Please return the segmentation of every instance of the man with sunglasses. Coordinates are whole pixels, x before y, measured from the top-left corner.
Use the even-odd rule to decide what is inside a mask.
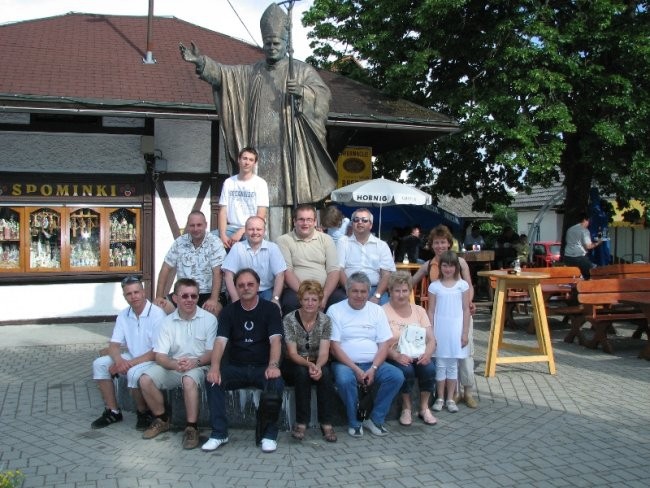
[[[93,365],[93,378],[96,382],[105,404],[105,410],[99,418],[92,422],[91,427],[97,429],[122,421],[123,415],[117,404],[112,378],[121,375],[127,376],[127,384],[137,408],[137,418],[136,429],[145,430],[151,422],[151,416],[138,385],[139,377],[153,364],[154,358],[153,348],[158,332],[158,328],[166,315],[164,311],[149,301],[145,296],[143,285],[140,278],[136,276],[128,276],[122,280],[121,285],[124,297],[129,305],[118,314],[112,336],[109,342],[108,353],[94,360]],[[122,352],[123,347],[127,347],[127,352]]]
[[[234,280],[239,300],[227,305],[221,312],[217,336],[212,353],[211,364],[206,380],[206,392],[209,405],[212,430],[209,440],[202,445],[202,450],[208,452],[213,451],[229,441],[226,412],[225,391],[249,387],[262,389],[258,411],[258,427],[256,435],[256,443],[260,443],[262,452],[270,453],[277,449],[278,428],[277,424],[284,386],[279,367],[283,328],[281,315],[277,306],[258,296],[260,277],[253,269],[245,268],[235,273]],[[221,361],[228,346],[228,361]]]
[[[199,390],[204,383],[206,368],[209,364],[217,328],[217,321],[214,315],[198,307],[199,287],[195,281],[187,278],[181,278],[176,282],[172,298],[177,306],[176,310],[166,317],[162,325],[154,348],[156,364],[147,370],[140,379],[140,386],[143,395],[154,417],[152,424],[143,434],[143,438],[150,439],[170,429],[170,422],[168,414],[165,410],[164,397],[161,390],[182,387],[187,418],[187,425],[185,429],[182,444],[184,449],[193,449],[199,445],[198,417],[199,411]]]
[[[320,304],[320,311],[324,310],[331,305],[345,299],[345,292],[338,286],[339,274],[336,247],[331,237],[325,233],[316,230],[316,210],[311,204],[301,204],[295,209],[293,218],[294,230],[279,237],[277,243],[286,262],[287,268],[285,272],[285,288],[281,298],[283,315],[300,308],[297,293],[301,282],[308,279],[318,281],[323,288],[323,298]]]
[[[371,282],[370,301],[376,304],[382,305],[388,302],[388,283],[391,273],[397,271],[389,245],[372,234],[373,217],[371,212],[365,208],[361,208],[354,211],[352,217],[353,234],[339,239],[337,246],[338,261],[340,268],[340,283],[345,288],[348,277],[357,272],[361,272],[367,275]]]
[[[226,255],[223,243],[217,235],[207,232],[207,222],[205,216],[201,211],[193,210],[189,215],[185,229],[185,233],[176,239],[165,257],[159,273],[156,289],[156,297],[154,302],[169,314],[174,310],[174,302],[168,295],[175,273],[179,279],[188,278],[195,280],[199,287],[199,297],[198,306],[217,316],[222,307],[219,298],[221,290],[221,266]]]

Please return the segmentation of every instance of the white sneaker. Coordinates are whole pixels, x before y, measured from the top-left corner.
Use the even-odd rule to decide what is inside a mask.
[[[210,452],[215,450],[221,446],[222,445],[228,443],[229,439],[227,437],[223,439],[209,438],[207,442],[203,444],[201,449],[206,452]]]
[[[447,410],[452,413],[455,413],[459,411],[459,409],[455,402],[452,400],[448,400],[446,403]]]
[[[437,398],[432,406],[432,410],[439,412],[442,411],[443,408],[445,403],[443,399],[442,398]]]
[[[261,448],[262,452],[268,453],[276,451],[277,447],[277,441],[271,439],[263,438],[261,442]]]
[[[376,425],[371,419],[367,419],[362,422],[363,427],[369,431],[376,436],[384,436],[388,435],[388,430],[382,425]]]

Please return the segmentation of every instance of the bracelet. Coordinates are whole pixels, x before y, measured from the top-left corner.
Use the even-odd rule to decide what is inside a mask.
[[[272,362],[270,363],[269,363],[268,367],[273,368],[279,368],[279,363],[277,362]]]
[[[196,363],[196,367],[200,367],[201,366],[201,362],[200,358],[197,358]]]

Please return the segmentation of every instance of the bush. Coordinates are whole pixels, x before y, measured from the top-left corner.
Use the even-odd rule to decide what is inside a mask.
[[[0,488],[17,488],[21,487],[25,478],[24,474],[21,471],[17,470],[15,471],[8,471],[0,472]]]

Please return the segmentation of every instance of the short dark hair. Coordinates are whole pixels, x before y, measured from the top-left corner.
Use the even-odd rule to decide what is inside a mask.
[[[240,150],[238,154],[238,159],[246,152],[253,154],[255,158],[256,163],[259,157],[257,150],[253,147],[247,146]]]
[[[307,203],[303,204],[300,204],[294,209],[293,214],[293,219],[297,218],[298,212],[307,210],[313,212],[315,218],[317,215],[317,211],[315,207],[311,204],[305,204]]]
[[[239,277],[243,274],[248,273],[252,275],[256,281],[258,285],[259,285],[261,281],[259,276],[257,272],[251,268],[243,268],[241,269],[235,273],[233,280],[233,281],[236,285],[237,282]]]
[[[181,287],[193,287],[197,289],[197,293],[199,290],[199,286],[197,282],[193,279],[189,278],[180,278],[175,282],[173,293],[178,296],[178,291],[179,291]]]

